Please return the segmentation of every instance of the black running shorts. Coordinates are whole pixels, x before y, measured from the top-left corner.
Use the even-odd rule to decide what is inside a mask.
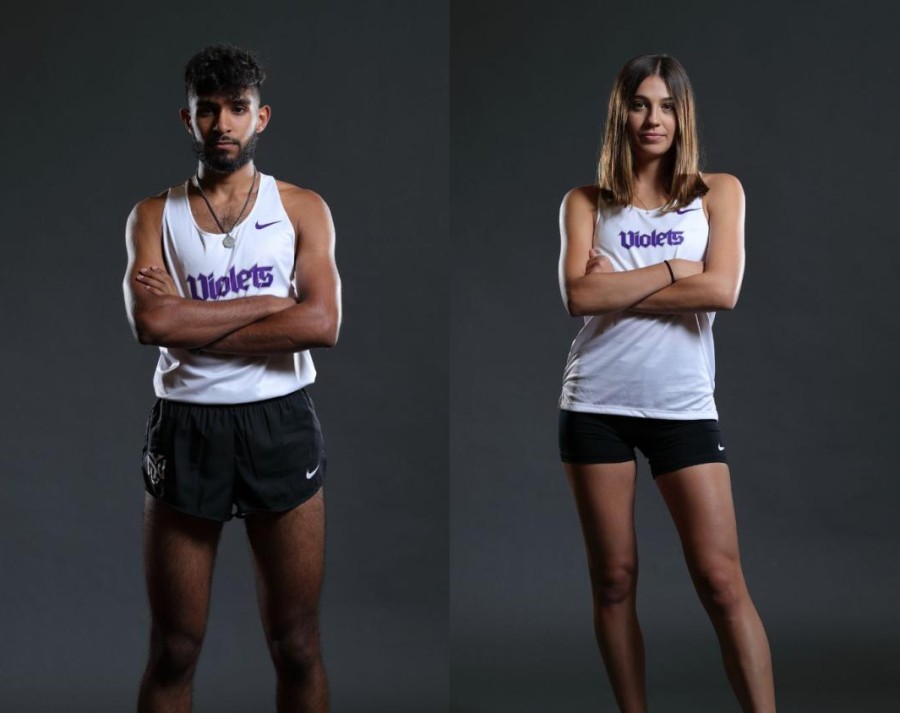
[[[727,463],[724,443],[716,420],[672,420],[599,414],[559,410],[559,443],[562,462],[584,464],[615,463],[635,460],[635,448],[639,449],[648,459],[653,477],[690,466],[708,463]]]
[[[323,484],[326,470],[325,450],[321,430],[312,402],[304,388],[285,396],[257,402],[234,405],[204,405],[159,399],[150,412],[143,455],[143,476],[147,492],[174,508],[192,515],[219,521],[256,512],[279,512],[291,509],[313,496]]]

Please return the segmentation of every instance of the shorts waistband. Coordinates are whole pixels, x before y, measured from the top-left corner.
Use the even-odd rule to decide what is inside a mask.
[[[159,403],[186,408],[211,409],[247,409],[274,404],[283,401],[287,401],[306,396],[306,387],[300,389],[283,395],[255,401],[234,403],[204,403],[174,400],[162,398],[158,398]]]

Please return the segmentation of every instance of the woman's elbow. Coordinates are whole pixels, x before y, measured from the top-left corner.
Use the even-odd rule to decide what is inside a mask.
[[[584,313],[579,303],[575,300],[568,296],[565,297],[564,302],[566,310],[571,317],[580,317],[584,315]]]
[[[719,290],[717,291],[716,300],[716,309],[719,311],[730,311],[734,309],[737,303],[739,292],[739,288],[728,286],[724,286]]]
[[[574,287],[566,290],[564,296],[564,304],[569,315],[573,317],[602,316],[616,311],[621,308],[610,304],[595,294],[591,294],[586,291]]]
[[[576,285],[565,286],[563,293],[563,299],[564,305],[569,315],[573,317],[583,317],[589,314],[594,314],[585,302],[585,293]]]

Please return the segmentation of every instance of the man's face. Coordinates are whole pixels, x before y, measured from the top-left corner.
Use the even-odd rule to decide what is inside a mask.
[[[230,173],[242,167],[253,159],[259,135],[268,123],[270,111],[268,106],[260,107],[258,93],[251,89],[245,89],[238,94],[190,95],[190,109],[182,109],[181,115],[186,127],[191,135],[194,149],[199,159],[207,169],[219,173]]]

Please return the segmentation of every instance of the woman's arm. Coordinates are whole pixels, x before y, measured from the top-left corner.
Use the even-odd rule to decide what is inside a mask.
[[[744,229],[745,203],[743,189],[738,179],[728,174],[706,174],[704,178],[709,186],[706,202],[709,214],[709,242],[704,271],[655,292],[631,307],[631,311],[646,314],[668,314],[682,312],[729,310],[735,306],[740,290],[744,268]]]
[[[582,186],[567,193],[563,200],[560,211],[561,248],[559,266],[559,282],[563,301],[570,315],[574,316],[607,314],[630,308],[671,284],[671,274],[664,263],[622,272],[585,272],[585,263],[591,256],[598,189],[594,186]],[[676,259],[668,261],[677,281],[702,271],[702,263],[688,260]]]

